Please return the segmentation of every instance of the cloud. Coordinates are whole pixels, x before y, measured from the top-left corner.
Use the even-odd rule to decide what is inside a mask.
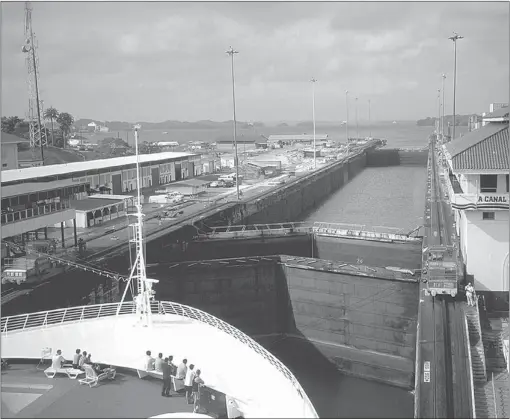
[[[443,72],[452,73],[452,47],[448,37],[454,29],[466,37],[459,45],[459,112],[481,112],[487,109],[487,98],[508,99],[508,35],[509,13],[507,5],[502,3],[465,3],[371,2],[349,3],[323,2],[188,2],[100,2],[92,3],[42,2],[33,4],[33,22],[39,44],[41,94],[45,102],[81,115],[113,120],[213,119],[222,120],[231,118],[231,91],[230,58],[224,53],[231,44],[240,53],[235,56],[236,90],[239,114],[253,120],[309,118],[311,87],[309,81],[312,76],[318,79],[316,89],[318,106],[325,119],[338,119],[339,112],[345,111],[344,91],[348,89],[364,102],[369,98],[385,106],[377,115],[391,119],[416,119],[425,115],[435,106],[433,97]],[[2,3],[1,49],[2,63],[3,108],[5,114],[24,114],[27,100],[25,63],[20,48],[23,41],[23,3]],[[402,107],[401,97],[415,97],[413,106]]]

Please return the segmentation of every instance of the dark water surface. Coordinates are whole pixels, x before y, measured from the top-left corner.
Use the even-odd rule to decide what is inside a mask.
[[[412,418],[414,414],[414,395],[403,389],[384,384],[358,378],[340,373],[335,368],[307,343],[296,339],[285,339],[269,349],[276,356],[292,371],[301,384],[320,417],[339,418]]]

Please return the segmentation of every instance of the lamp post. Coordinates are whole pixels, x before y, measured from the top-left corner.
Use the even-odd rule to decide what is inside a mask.
[[[359,134],[358,117],[358,99],[356,96],[355,101],[355,108],[356,126],[356,141],[360,140],[359,139]]]
[[[437,89],[438,94],[437,99],[438,97],[438,115],[437,134],[437,140],[439,140],[440,133],[441,129],[441,89]]]
[[[446,74],[443,73],[442,76],[442,107],[441,126],[441,135],[443,142],[445,137],[444,134],[444,129],[445,109],[445,89],[444,85],[445,85]]]
[[[349,152],[349,128],[348,130],[349,124],[349,108],[348,95],[349,91],[347,90],[345,91],[346,99],[346,135],[347,153],[348,156]]]
[[[238,54],[238,51],[234,50],[231,45],[230,48],[226,52],[231,58],[231,64],[232,86],[233,108],[234,130],[234,139],[235,157],[236,179],[236,184],[237,200],[241,199],[240,198],[239,181],[239,172],[238,151],[237,142],[236,119],[235,96],[235,88],[234,65],[234,54]]]
[[[457,49],[456,44],[457,40],[462,39],[465,37],[459,35],[455,32],[454,31],[454,35],[448,38],[449,39],[453,41],[454,47],[454,66],[453,89],[453,129],[452,140],[455,139],[456,116],[456,77],[457,55]]]
[[[369,138],[371,138],[371,102],[369,98],[368,103],[368,113],[369,129]]]
[[[310,80],[312,84],[312,104],[313,124],[313,150],[314,156],[313,163],[314,171],[316,168],[316,134],[315,113],[315,84],[317,81],[314,77]]]

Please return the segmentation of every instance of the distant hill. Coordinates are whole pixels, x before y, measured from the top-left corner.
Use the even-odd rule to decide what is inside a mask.
[[[219,122],[208,120],[202,120],[193,122],[170,120],[155,123],[151,122],[138,121],[133,123],[122,121],[102,121],[84,118],[75,121],[74,126],[77,128],[88,125],[91,122],[104,124],[112,131],[120,131],[131,130],[135,124],[139,124],[142,126],[142,130],[189,129],[208,129],[221,128],[233,124],[233,120]],[[244,127],[250,126],[261,127],[265,125],[260,122],[249,123],[241,121],[237,121],[237,126]]]
[[[455,126],[468,126],[469,118],[474,115],[456,115],[455,122]],[[426,117],[428,118],[418,120],[416,123],[419,126],[434,126],[438,118],[436,117]],[[445,127],[448,123],[453,125],[453,115],[445,115]],[[480,118],[477,114],[476,116]]]

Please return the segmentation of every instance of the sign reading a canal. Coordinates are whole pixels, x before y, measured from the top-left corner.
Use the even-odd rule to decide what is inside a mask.
[[[509,200],[509,196],[507,195],[478,195],[478,203],[499,203],[508,204]]]

